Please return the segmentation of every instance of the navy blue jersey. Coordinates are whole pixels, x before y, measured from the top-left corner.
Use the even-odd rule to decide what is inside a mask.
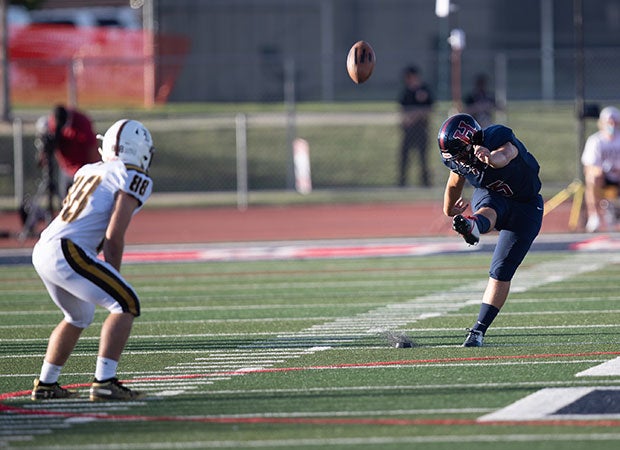
[[[473,187],[487,189],[498,193],[505,197],[522,202],[527,202],[537,198],[541,185],[539,174],[540,167],[537,161],[522,142],[518,140],[511,129],[502,125],[493,125],[483,130],[483,141],[482,145],[492,151],[510,141],[518,150],[518,155],[503,168],[493,168],[480,163],[474,167],[455,161],[442,161],[450,170],[466,178]]]

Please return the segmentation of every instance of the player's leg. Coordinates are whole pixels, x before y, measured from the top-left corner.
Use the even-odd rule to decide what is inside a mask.
[[[123,313],[119,314],[110,314],[104,322],[101,331],[101,335],[99,347],[99,357],[108,358],[118,361],[127,342],[131,332],[134,316],[128,313]]]
[[[34,400],[53,398],[65,398],[77,396],[77,392],[60,387],[58,380],[65,364],[73,350],[84,328],[77,327],[63,320],[56,327],[50,336],[45,356],[41,368],[39,377],[35,379],[34,386],[31,397]]]
[[[110,313],[103,326],[100,347],[102,351],[97,360],[97,373],[104,375],[108,378],[96,378],[91,387],[91,400],[109,400],[137,398],[141,394],[130,390],[121,385],[116,378],[117,365],[130,333],[134,317],[140,315],[140,306],[137,294],[114,267],[82,249],[69,240],[62,240],[59,246],[62,257],[63,270],[53,272],[50,276],[55,277],[55,283],[61,284],[68,293],[79,299],[79,303],[85,308],[92,308],[93,313],[96,304],[106,308]],[[68,316],[65,312],[65,319],[74,325],[79,324],[78,317],[75,312]],[[71,309],[65,303],[61,307],[63,311]],[[36,266],[41,266],[40,260]]]
[[[466,347],[478,347],[483,345],[483,338],[488,328],[494,320],[504,304],[508,296],[511,282],[509,281],[501,281],[490,277],[485,290],[477,319],[474,325],[468,331],[468,335],[463,345]]]
[[[124,313],[113,313],[108,316],[102,327],[94,381],[91,386],[90,395],[90,399],[94,401],[117,400],[129,400],[141,398],[146,394],[141,392],[129,389],[122,385],[116,377],[117,369],[120,358],[130,334],[134,318],[132,314],[126,312]]]
[[[84,328],[80,328],[72,324],[63,319],[52,332],[48,341],[48,345],[45,357],[45,361],[60,367],[64,366],[72,352]],[[57,380],[49,380],[50,383]]]
[[[118,363],[130,335],[134,318],[133,314],[125,313],[115,313],[109,315],[104,322],[101,330],[98,356],[95,375],[95,379],[100,380],[107,380],[116,377]]]
[[[512,206],[507,209],[508,213],[500,217],[498,228],[501,229],[492,259],[489,272],[490,276],[483,298],[478,317],[465,341],[464,346],[481,346],[483,342],[483,337],[505,303],[509,293],[511,281],[517,269],[523,261],[540,230],[542,223],[543,212],[542,207],[542,197],[529,204],[513,202]]]
[[[420,168],[420,185],[426,187],[432,186],[432,182],[428,165],[427,153],[428,143],[428,137],[427,122],[423,121],[420,125],[417,131],[416,141],[416,145],[418,149]]]
[[[95,305],[83,301],[67,290],[63,287],[59,286],[50,280],[45,273],[40,273],[41,278],[51,298],[63,313],[64,318],[56,327],[51,334],[48,343],[45,359],[46,362],[62,367],[65,364],[73,350],[83,330],[89,326],[93,319],[95,310]],[[57,381],[47,379],[43,376],[44,381],[50,382]]]
[[[413,133],[411,127],[404,127],[402,131],[402,140],[400,149],[399,153],[399,157],[398,176],[399,174],[398,182],[399,186],[403,187],[407,185],[407,177],[409,166],[409,155],[410,149],[413,144]]]
[[[54,303],[63,311],[64,318],[51,333],[39,377],[35,380],[31,398],[35,400],[54,398],[65,398],[75,396],[76,392],[62,388],[58,383],[60,374],[84,329],[91,323],[94,316],[95,305],[84,302],[70,292],[65,289],[66,283],[63,273],[71,273],[71,269],[66,265],[57,245],[38,245],[33,249],[33,264]]]
[[[587,213],[587,222],[585,228],[587,232],[599,231],[602,225],[600,206],[605,178],[603,171],[600,167],[590,166],[585,166],[584,168],[585,188],[584,197]]]
[[[140,302],[137,294],[116,269],[109,264],[84,251],[70,241],[63,241],[63,251],[75,273],[83,282],[88,281],[91,291],[85,298],[89,301],[102,306],[110,312],[101,329],[101,338],[95,371],[95,377],[90,388],[90,397],[91,401],[110,400],[131,400],[143,397],[144,393],[131,390],[124,386],[116,377],[119,359],[130,335],[134,317],[140,316]]]
[[[69,240],[63,240],[62,245],[63,254],[75,273],[71,276],[73,288],[83,292],[83,297],[87,302],[100,305],[108,310],[110,314],[103,324],[94,380],[91,385],[90,396],[91,401],[110,400],[129,400],[144,397],[143,393],[131,390],[122,385],[116,377],[118,364],[121,355],[130,334],[134,317],[140,316],[140,304],[137,294],[114,267],[82,249]]]

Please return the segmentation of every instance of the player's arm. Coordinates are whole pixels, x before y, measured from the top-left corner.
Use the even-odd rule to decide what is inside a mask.
[[[601,212],[601,201],[603,190],[605,176],[602,168],[594,165],[584,165],[585,196],[586,203],[588,210],[588,214],[591,215],[597,214]]]
[[[479,160],[493,168],[500,168],[504,167],[518,155],[518,150],[511,142],[506,142],[505,144],[492,151],[485,147],[480,145],[474,145],[474,154]]]
[[[598,188],[602,190],[604,179],[604,173],[602,168],[598,166],[592,165],[584,165],[584,176],[586,184],[589,184]]]
[[[461,197],[466,179],[464,177],[451,171],[445,187],[444,196],[443,211],[446,216],[452,217],[465,211],[469,206],[469,202],[466,201]]]
[[[119,191],[116,198],[114,208],[106,232],[105,239],[103,245],[104,260],[120,271],[121,264],[124,248],[124,242],[125,234],[130,223],[135,209],[139,206],[139,201],[134,197],[122,191]]]

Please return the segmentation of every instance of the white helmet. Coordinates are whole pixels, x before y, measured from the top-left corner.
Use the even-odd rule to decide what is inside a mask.
[[[38,136],[42,136],[47,135],[49,131],[48,116],[42,116],[37,119],[37,120],[35,124],[35,129],[36,133]]]
[[[102,139],[102,144],[99,151],[104,162],[115,159],[119,159],[126,164],[134,165],[140,167],[142,170],[147,171],[151,162],[154,149],[151,135],[147,128],[141,123],[134,120],[122,119],[113,124],[106,132],[104,136],[98,134],[97,138]]]

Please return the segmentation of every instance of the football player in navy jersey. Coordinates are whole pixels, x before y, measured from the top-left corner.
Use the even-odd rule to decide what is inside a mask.
[[[488,283],[484,293],[477,321],[468,331],[463,347],[479,347],[483,345],[484,335],[506,301],[514,274],[528,252],[542,225],[543,211],[543,201],[540,191],[539,164],[522,142],[518,140],[511,129],[502,125],[493,125],[483,130],[473,117],[467,114],[457,114],[448,118],[441,126],[438,135],[438,142],[443,163],[451,170],[444,192],[443,212],[453,219],[453,229],[462,236],[469,245],[477,245],[481,235],[495,229],[499,231],[499,237],[491,260]],[[464,215],[470,203],[461,196],[466,182],[474,188],[471,203],[472,215]]]

